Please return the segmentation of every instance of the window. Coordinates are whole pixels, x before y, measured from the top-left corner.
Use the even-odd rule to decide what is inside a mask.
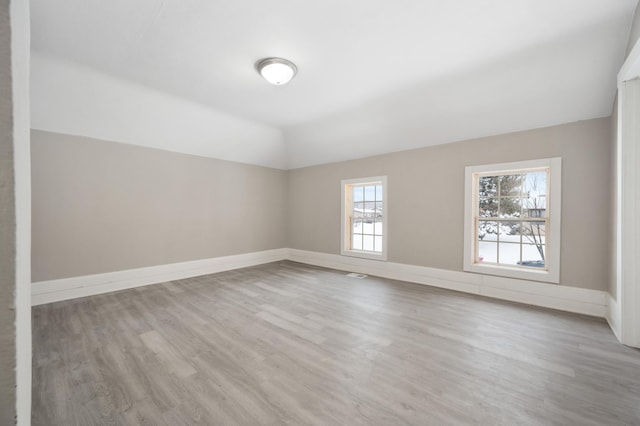
[[[342,180],[342,237],[341,254],[346,255],[381,260],[386,260],[386,240],[387,236],[386,221],[386,177],[375,177],[371,178]]]
[[[465,271],[558,283],[559,278],[560,226],[561,158],[467,167],[465,189],[465,252],[464,267]]]

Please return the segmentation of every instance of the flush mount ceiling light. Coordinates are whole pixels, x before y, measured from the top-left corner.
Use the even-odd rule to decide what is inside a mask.
[[[297,71],[297,68],[295,64],[288,60],[280,58],[267,58],[259,61],[256,66],[258,71],[267,82],[276,85],[283,85],[288,83],[295,75]]]

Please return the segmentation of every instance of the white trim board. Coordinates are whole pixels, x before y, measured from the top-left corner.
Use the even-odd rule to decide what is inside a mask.
[[[288,249],[275,249],[264,251],[184,262],[118,271],[99,274],[36,282],[32,283],[32,306],[38,305],[121,290],[170,281],[231,270],[278,261],[286,259]]]
[[[623,82],[640,76],[640,41],[636,41],[635,45],[630,52],[617,75],[617,86],[619,90]]]
[[[422,284],[526,304],[604,318],[606,314],[608,293],[603,291],[556,285],[524,280],[461,272],[389,262],[385,262],[293,249],[289,249],[287,258],[293,261],[335,269],[367,274],[386,278]]]
[[[617,190],[616,203],[616,292],[618,300],[609,299],[608,321],[621,343],[629,346],[640,347],[640,287],[637,278],[640,274],[638,263],[640,253],[637,249],[640,238],[640,226],[636,225],[639,210],[638,195],[640,191],[640,175],[635,171],[640,152],[637,147],[640,136],[640,121],[637,117],[640,106],[640,85],[637,79],[640,75],[640,41],[637,41],[618,73],[617,84],[618,91],[617,154],[616,161],[617,165],[616,186]]]
[[[32,292],[32,304],[37,305],[158,283],[252,266],[283,260],[289,260],[312,265],[353,272],[363,273],[380,277],[422,284],[505,300],[604,318],[607,314],[608,296],[607,292],[537,282],[403,264],[365,259],[301,250],[284,248],[259,252],[120,271],[33,283]]]
[[[637,279],[640,275],[640,251],[638,247],[640,243],[640,226],[637,222],[637,218],[640,211],[640,174],[636,169],[640,156],[638,145],[640,141],[640,120],[637,116],[640,112],[640,79],[634,79],[623,81],[619,87],[619,123],[617,144],[618,152],[618,171],[617,226],[617,270],[618,274],[616,282],[617,294],[620,305],[620,325],[618,337],[623,344],[640,348],[640,284]],[[640,56],[634,72],[640,73]]]
[[[30,135],[30,85],[29,78],[31,70],[30,59],[30,1],[9,1],[11,41],[11,76],[14,166],[15,188],[16,250],[15,292],[16,334],[15,370],[16,378],[16,425],[27,426],[31,424],[32,390],[32,333],[30,295],[29,284],[31,280],[31,188]],[[13,297],[11,293],[2,297]]]
[[[609,294],[607,294],[607,304],[606,319],[611,329],[616,337],[620,341],[621,339],[621,307],[619,303]]]

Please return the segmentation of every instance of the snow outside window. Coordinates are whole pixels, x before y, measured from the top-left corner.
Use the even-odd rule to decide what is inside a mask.
[[[386,239],[387,235],[386,222],[386,177],[374,177],[370,178],[342,180],[342,242],[341,251],[342,255],[352,256],[380,260],[386,260]]]
[[[560,196],[561,158],[466,167],[465,254],[464,265],[465,271],[559,283],[560,215]]]

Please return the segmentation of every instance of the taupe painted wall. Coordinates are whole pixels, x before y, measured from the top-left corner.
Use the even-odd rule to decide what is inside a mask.
[[[554,157],[563,157],[561,285],[607,290],[609,279],[611,156],[610,117],[552,127],[383,155],[369,158],[298,169],[289,171],[288,244],[292,248],[335,254],[340,253],[340,183],[341,179],[388,175],[388,261],[462,272],[463,256],[464,166]]]
[[[563,158],[563,203],[561,273],[561,285],[607,290],[611,281],[611,198],[613,158],[611,118],[604,118],[558,126],[289,171],[271,169],[80,137],[33,130],[32,134],[33,258],[33,281],[40,281],[287,247],[340,254],[340,179],[385,175],[389,177],[389,261],[458,271],[462,271],[464,166],[559,156]]]
[[[154,149],[34,130],[32,134],[32,273],[34,282],[237,254],[285,247],[286,171],[170,152]]]
[[[15,183],[14,178],[12,82],[11,73],[11,34],[9,1],[0,1],[0,425],[15,424],[16,406],[16,312],[15,307],[16,261]]]

